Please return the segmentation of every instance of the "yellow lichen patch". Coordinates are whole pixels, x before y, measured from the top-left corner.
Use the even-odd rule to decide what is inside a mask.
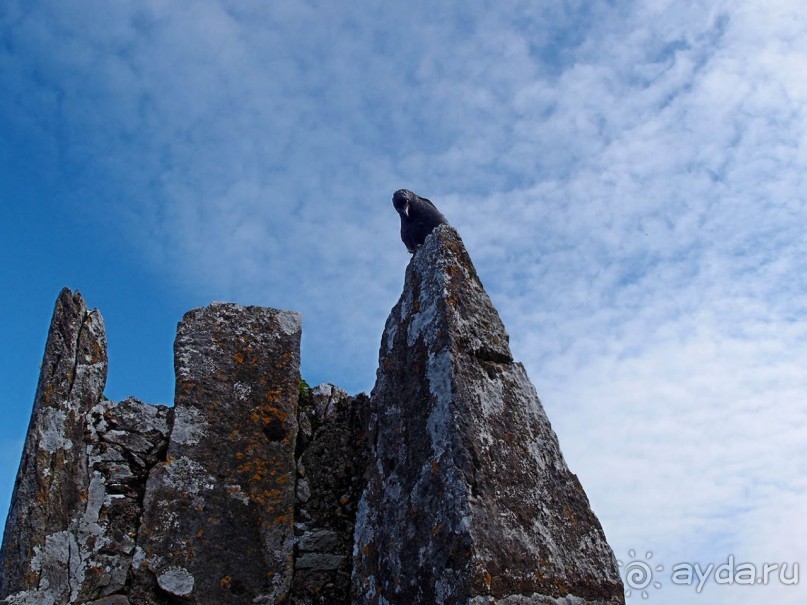
[[[275,407],[269,407],[269,413],[271,414],[281,422],[285,422],[287,417],[288,417],[288,413],[284,409]]]
[[[282,497],[284,492],[278,489],[272,489],[268,490],[264,490],[260,492],[250,492],[250,498],[260,505],[266,507],[282,502],[283,498]]]
[[[267,388],[263,395],[265,400],[271,403],[275,403],[282,400],[283,396],[283,390],[280,388]]]
[[[53,393],[54,388],[52,384],[48,384],[43,393],[42,399],[46,401],[50,399]]]
[[[221,588],[226,589],[230,587],[232,580],[233,579],[229,576],[225,576],[221,578],[220,583]]]
[[[261,406],[260,408],[252,411],[250,415],[251,420],[255,423],[261,424],[264,426],[277,421],[284,422],[288,415],[284,409],[273,406]]]
[[[258,476],[258,481],[264,474],[268,474],[269,470],[269,463],[265,460],[253,458],[241,463],[236,469],[238,473],[245,475],[252,475],[253,477]]]
[[[276,524],[287,524],[288,522],[288,518],[284,513],[283,515],[279,515],[274,518],[273,523]]]
[[[564,505],[563,510],[564,515],[565,515],[570,526],[575,526],[577,523],[577,518],[572,509],[568,505]]]
[[[103,359],[104,355],[104,349],[97,340],[93,342],[93,346],[91,363],[97,363]]]
[[[236,352],[233,356],[233,360],[238,364],[242,364],[244,361],[245,357],[244,353],[240,352]]]

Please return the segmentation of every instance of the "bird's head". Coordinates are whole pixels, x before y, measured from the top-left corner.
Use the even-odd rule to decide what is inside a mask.
[[[408,218],[409,216],[410,204],[418,197],[412,191],[405,189],[400,189],[393,194],[392,201],[394,207],[399,214]]]

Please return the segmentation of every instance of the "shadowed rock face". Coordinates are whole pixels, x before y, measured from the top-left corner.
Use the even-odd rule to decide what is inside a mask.
[[[351,563],[356,509],[363,487],[363,477],[367,462],[367,450],[364,415],[368,406],[368,397],[363,394],[352,397],[334,385],[321,385],[301,394],[299,410],[300,426],[297,442],[297,480],[295,522],[295,566],[290,603],[297,605],[336,605],[349,603]]]
[[[506,331],[479,280],[460,238],[449,226],[440,226],[428,237],[408,266],[403,294],[388,318],[382,340],[376,385],[373,390],[369,431],[371,466],[356,520],[352,595],[355,603],[436,604],[471,603],[623,603],[623,591],[615,560],[576,476],[568,470],[546,415],[522,365],[512,360]]]

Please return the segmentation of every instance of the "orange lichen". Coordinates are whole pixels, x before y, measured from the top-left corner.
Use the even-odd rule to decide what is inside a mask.
[[[264,399],[271,403],[275,403],[283,400],[283,390],[279,388],[270,389],[265,390],[263,395]]]
[[[230,587],[232,580],[233,579],[229,576],[225,576],[221,578],[220,583],[221,588],[226,589]]]
[[[268,472],[269,463],[266,460],[251,458],[237,467],[237,472],[246,475],[258,475],[262,476]]]
[[[53,384],[48,384],[43,393],[42,399],[44,400],[48,400],[52,396],[54,388]]]
[[[278,421],[283,422],[288,418],[288,413],[283,409],[276,406],[268,406],[264,405],[254,410],[250,413],[250,418],[252,422],[265,426]],[[268,399],[269,395],[265,394],[264,397]]]
[[[238,364],[242,364],[244,362],[245,356],[242,352],[236,352],[233,356],[233,360]]]
[[[287,493],[279,489],[265,489],[261,491],[255,490],[250,490],[250,498],[260,505],[271,509],[272,504],[281,504],[284,500],[283,496]]]

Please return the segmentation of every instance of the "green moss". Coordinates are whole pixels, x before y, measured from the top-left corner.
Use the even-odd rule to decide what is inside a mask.
[[[299,396],[301,399],[306,397],[311,389],[311,387],[301,376],[299,386]]]

